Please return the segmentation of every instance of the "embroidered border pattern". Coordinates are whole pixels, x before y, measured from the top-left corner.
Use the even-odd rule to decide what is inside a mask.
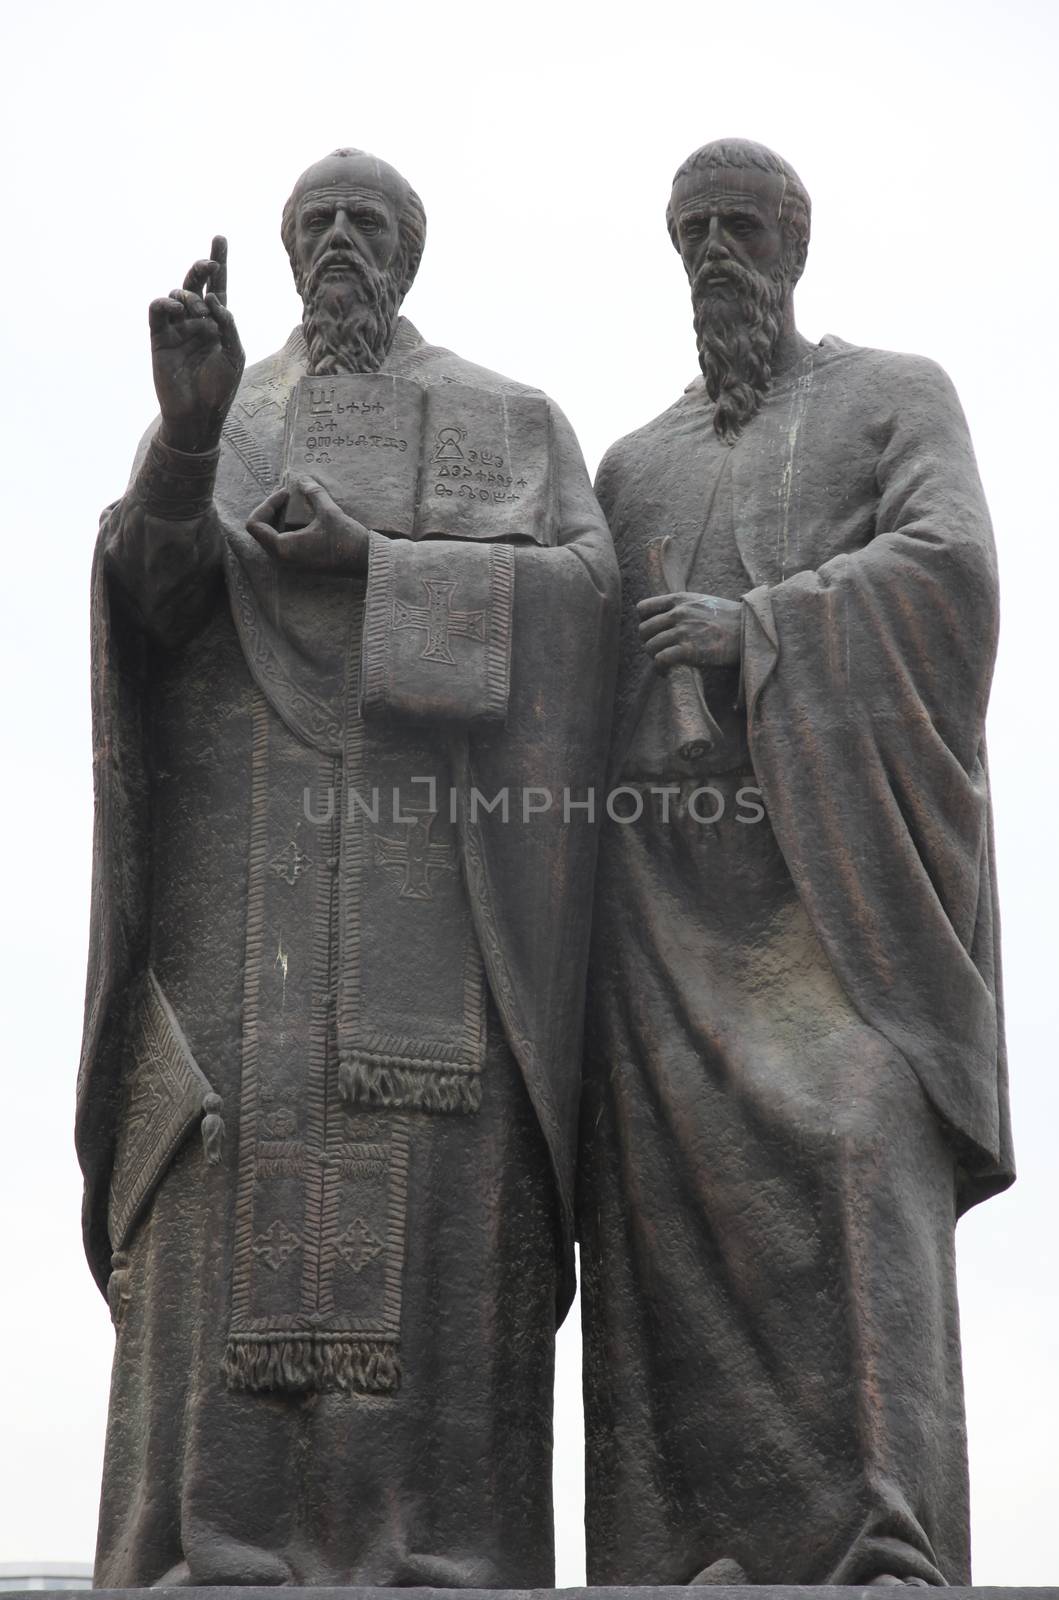
[[[509,692],[513,593],[514,585],[514,550],[510,545],[496,544],[490,548],[491,566],[489,633],[487,648],[487,683],[490,713],[498,720],[503,720],[507,711]]]
[[[362,654],[350,651],[341,836],[340,961],[338,996],[339,1084],[347,1101],[369,1106],[432,1112],[474,1113],[481,1105],[481,1072],[486,1050],[486,975],[468,906],[460,1037],[445,1040],[384,1031],[366,1021],[362,987],[362,905],[368,854],[367,821],[358,808],[346,805],[346,794],[368,791],[365,726],[358,709]],[[357,598],[353,637],[364,622],[364,599]],[[390,572],[389,551],[382,549],[379,559]],[[373,558],[385,541],[373,541]]]
[[[204,1098],[213,1091],[195,1059],[153,971],[148,970],[132,1051],[133,1064],[126,1080],[126,1100],[119,1135],[109,1200],[108,1223],[112,1247],[116,1252],[125,1248],[140,1214],[182,1142],[202,1113]]]
[[[390,1393],[400,1384],[399,1331],[407,1204],[408,1134],[398,1125],[369,1141],[352,1141],[338,1100],[335,1020],[339,821],[333,810],[315,838],[312,865],[293,882],[270,869],[279,839],[288,837],[306,776],[328,787],[339,783],[339,757],[321,757],[293,737],[260,694],[255,696],[251,766],[252,814],[244,998],[240,1141],[231,1319],[223,1372],[232,1389]],[[282,937],[274,960],[273,944],[282,926],[294,931],[289,982]]]
[[[268,855],[267,803],[268,799],[268,705],[260,690],[254,696],[252,723],[251,783],[251,821],[244,985],[238,1179],[232,1297],[232,1329],[248,1323],[253,1261],[253,1219],[257,1138],[258,1084],[258,1026],[260,977],[265,925],[265,879]]]
[[[289,703],[292,713],[304,726],[291,729],[297,736],[308,739],[314,747],[338,752],[342,747],[342,729],[327,706],[315,697],[295,688],[290,674],[283,670],[258,620],[255,603],[238,555],[227,539],[225,545],[225,560],[236,623],[250,666],[258,683],[272,687],[278,704]]]

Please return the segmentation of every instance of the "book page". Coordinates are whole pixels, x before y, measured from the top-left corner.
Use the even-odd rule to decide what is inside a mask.
[[[426,389],[422,465],[416,526],[417,538],[430,534],[480,540],[529,538],[541,544],[554,544],[556,535],[551,456],[551,421],[546,397],[535,394],[500,394],[454,384],[442,384]]]
[[[311,512],[294,486],[303,474],[316,479],[346,513],[376,531],[413,536],[420,463],[423,389],[411,380],[379,373],[345,374],[302,377],[291,397],[287,418],[284,485],[292,490],[286,513],[287,526],[299,526],[310,520]]]

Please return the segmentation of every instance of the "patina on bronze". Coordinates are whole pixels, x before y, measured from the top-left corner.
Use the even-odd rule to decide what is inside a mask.
[[[642,816],[606,827],[601,844],[591,963],[580,1191],[590,1584],[969,1582],[966,1450],[953,1249],[956,1216],[1013,1178],[1001,1013],[996,891],[983,726],[998,630],[993,538],[965,422],[950,382],[932,361],[800,336],[791,300],[809,240],[809,196],[790,165],[762,146],[732,139],[701,148],[676,173],[667,220],[690,281],[702,376],[660,417],[609,449],[595,484],[618,548],[624,591],[613,776],[641,796]],[[724,739],[692,764],[678,753],[667,673],[693,669]],[[651,546],[667,534],[689,573],[684,592],[656,595]]]
[[[247,370],[227,296],[224,240],[149,312],[160,421],[143,439],[126,495],[103,515],[93,579],[93,672],[97,797],[92,936],[78,1114],[88,1258],[115,1316],[116,1342],[95,1577],[98,1585],[349,1584],[530,1587],[552,1582],[551,1419],[554,1330],[572,1295],[573,1178],[582,1006],[596,832],[582,810],[564,817],[562,800],[603,778],[617,618],[617,575],[610,540],[569,425],[549,399],[427,343],[399,312],[424,248],[425,212],[406,180],[383,162],[345,149],[304,173],[283,212],[282,234],[306,309],[283,349]],[[328,490],[298,467],[299,450],[328,468],[345,451]],[[504,417],[517,472],[488,429]],[[551,809],[520,803],[531,786],[555,796]],[[285,417],[295,393],[306,412],[289,437]]]

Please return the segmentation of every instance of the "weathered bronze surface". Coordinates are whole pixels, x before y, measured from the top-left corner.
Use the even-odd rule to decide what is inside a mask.
[[[117,1328],[95,1581],[100,1585],[541,1587],[552,1582],[551,1417],[554,1330],[571,1301],[575,1188],[582,1241],[589,1582],[600,1585],[967,1584],[970,1575],[965,1431],[952,1237],[959,1213],[1012,1181],[984,720],[997,634],[995,553],[966,425],[950,383],[931,361],[800,336],[792,308],[809,241],[810,199],[790,165],[760,145],[725,140],[694,153],[675,176],[667,222],[691,284],[701,375],[665,414],[611,447],[592,493],[571,429],[549,398],[429,345],[400,313],[426,238],[422,203],[398,172],[362,152],[337,151],[299,178],[281,223],[305,316],[280,350],[247,370],[227,295],[224,239],[149,311],[159,420],[143,438],[126,494],[103,514],[93,580],[96,831],[92,938],[78,1116],[88,1256]],[[590,977],[579,1151],[577,1135],[585,965]],[[589,962],[596,817],[604,822]]]
[[[601,843],[591,964],[580,1187],[587,1454],[588,1577],[591,1584],[968,1582],[967,1473],[953,1244],[956,1215],[1012,1180],[991,823],[983,727],[998,628],[993,540],[965,421],[949,381],[932,361],[800,336],[791,305],[809,239],[809,198],[790,165],[759,145],[729,140],[698,150],[676,174],[667,222],[690,279],[702,375],[663,415],[612,446],[595,485],[614,535],[624,588],[612,780],[627,788],[624,823],[607,822]],[[720,738],[684,740],[687,672],[695,671]],[[659,596],[656,541],[668,535],[683,590]]]
[[[485,1595],[491,1600],[531,1600],[561,1594],[567,1600],[683,1600],[683,1586],[652,1587],[602,1587],[588,1588],[571,1587],[558,1590],[464,1590],[466,1600],[478,1600]],[[719,1589],[718,1600],[730,1594],[733,1600],[843,1600],[843,1593],[850,1600],[864,1591],[853,1587],[836,1594],[834,1587],[814,1586],[769,1586],[771,1587]],[[312,1590],[312,1600],[388,1600],[402,1594],[414,1595],[414,1600],[435,1600],[447,1592],[441,1587],[421,1587],[407,1591],[362,1587],[350,1588],[319,1588]],[[1052,1587],[970,1587],[951,1589],[949,1600],[1056,1600],[1059,1590]],[[11,1591],[15,1600],[67,1600],[69,1589]],[[181,1590],[193,1600],[223,1600],[232,1590],[221,1587],[199,1590]],[[239,1600],[268,1596],[266,1591],[238,1590]],[[301,1600],[305,1590],[285,1590],[288,1600]],[[154,1590],[112,1591],[112,1593],[141,1594],[154,1598]]]
[[[683,1585],[654,1588],[602,1586],[590,1588],[571,1587],[558,1590],[464,1590],[466,1600],[478,1600],[487,1594],[490,1600],[536,1600],[559,1593],[567,1600],[683,1600]],[[843,1600],[843,1592],[824,1586],[768,1586],[770,1587],[720,1589],[718,1600],[729,1594],[736,1600]],[[970,1587],[951,1589],[949,1600],[1042,1600],[1056,1600],[1059,1590],[1052,1587]],[[404,1592],[414,1596],[414,1600],[434,1600],[447,1592],[442,1588],[420,1587],[412,1591],[358,1587],[338,1589],[313,1589],[311,1600],[391,1600]],[[67,1600],[69,1589],[11,1591],[16,1600]],[[230,1591],[221,1587],[201,1590],[181,1591],[193,1600],[223,1600]],[[239,1600],[266,1595],[268,1591],[244,1589],[238,1590]],[[305,1591],[285,1590],[289,1600],[300,1600]],[[852,1587],[844,1591],[848,1599],[863,1593],[862,1589]],[[156,1591],[149,1590],[113,1591],[154,1596]]]
[[[282,349],[247,370],[225,289],[224,240],[149,312],[160,421],[144,435],[127,492],[102,518],[93,585],[96,832],[92,938],[78,1116],[88,1258],[114,1313],[116,1341],[96,1565],[97,1585],[353,1584],[528,1587],[552,1582],[551,1419],[554,1330],[572,1298],[573,1198],[581,1020],[596,830],[562,804],[603,779],[618,608],[612,544],[568,423],[547,398],[427,343],[399,313],[424,248],[424,209],[404,178],[372,156],[341,150],[301,176],[281,227],[306,312]]]

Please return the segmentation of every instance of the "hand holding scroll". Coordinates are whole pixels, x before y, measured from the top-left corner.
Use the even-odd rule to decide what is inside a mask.
[[[638,603],[640,637],[656,668],[664,672],[677,665],[700,667],[738,664],[740,658],[742,618],[740,602],[686,591],[649,597]]]
[[[696,667],[739,660],[741,609],[737,603],[686,593],[681,589],[671,537],[652,540],[646,550],[648,573],[653,586],[663,591],[638,602],[641,639],[657,670],[666,676],[679,743],[676,751],[681,760],[697,763],[720,746],[724,738],[706,703]],[[725,607],[735,612],[734,656],[726,653],[732,649],[732,620]]]

